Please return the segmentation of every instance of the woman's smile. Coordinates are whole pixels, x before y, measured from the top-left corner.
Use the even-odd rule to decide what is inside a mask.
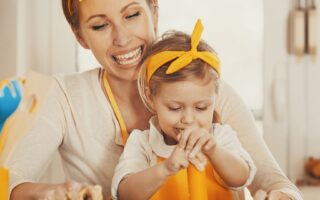
[[[113,55],[112,56],[113,60],[119,65],[124,66],[133,66],[140,63],[141,59],[142,59],[143,51],[143,46],[139,46],[139,47],[134,49],[127,52],[119,52]]]

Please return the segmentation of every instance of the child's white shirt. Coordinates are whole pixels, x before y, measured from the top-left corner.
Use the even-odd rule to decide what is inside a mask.
[[[115,171],[115,173],[112,182],[111,194],[113,199],[118,199],[118,186],[122,179],[126,176],[146,169],[157,164],[157,156],[168,158],[171,154],[175,147],[175,145],[168,145],[165,143],[163,135],[159,132],[155,126],[155,116],[150,121],[150,129],[144,131],[138,130],[134,130],[130,135]],[[225,183],[220,183],[230,189],[239,190],[251,184],[254,178],[256,171],[254,163],[249,155],[242,147],[237,138],[236,132],[228,125],[224,124],[213,124],[212,129],[217,144],[232,152],[236,153],[244,159],[248,165],[250,171],[248,179],[244,185],[236,188],[227,186]]]

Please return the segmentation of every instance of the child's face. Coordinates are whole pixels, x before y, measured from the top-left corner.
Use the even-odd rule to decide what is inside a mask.
[[[162,83],[159,87],[156,95],[151,98],[151,105],[156,113],[158,118],[158,127],[164,133],[166,144],[177,144],[177,135],[182,131],[188,127],[193,127],[204,128],[209,131],[212,123],[214,108],[215,86],[214,81],[204,83],[200,80],[188,80],[184,81],[180,81],[171,83]]]

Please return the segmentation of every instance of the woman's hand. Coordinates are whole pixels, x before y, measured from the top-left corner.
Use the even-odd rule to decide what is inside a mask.
[[[57,200],[55,199],[64,200],[73,200],[77,199],[83,200],[87,199],[94,200],[102,200],[103,198],[102,194],[102,190],[100,186],[92,186],[72,181],[68,181],[62,184],[54,185],[43,192],[43,193],[40,198],[42,200]]]
[[[264,191],[260,190],[258,190],[254,196],[254,200],[293,200],[290,196],[280,191],[272,191],[268,193]]]

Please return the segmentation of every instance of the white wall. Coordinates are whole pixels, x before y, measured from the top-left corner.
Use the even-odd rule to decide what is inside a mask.
[[[269,0],[264,2],[264,71],[264,113],[263,117],[264,121],[264,137],[267,141],[268,145],[282,169],[286,172],[288,167],[287,162],[288,147],[287,116],[287,109],[286,105],[287,101],[286,88],[287,88],[286,73],[287,62],[286,41],[286,30],[287,18],[289,7],[289,0],[278,1],[276,0]]]
[[[264,54],[264,128],[265,138],[270,148],[279,162],[281,167],[285,170],[293,181],[304,176],[303,165],[305,157],[311,155],[320,157],[320,148],[319,144],[320,138],[320,125],[319,121],[320,105],[320,93],[318,88],[320,84],[320,57],[319,50],[320,46],[319,35],[317,39],[318,53],[314,59],[305,54],[301,59],[287,53],[287,26],[289,13],[292,9],[292,5],[294,1],[286,0],[281,1],[275,0],[265,1],[265,35],[264,39],[265,43]],[[318,13],[317,20],[320,23],[320,16]],[[318,33],[320,33],[319,24],[318,22]],[[319,0],[317,2],[319,10]]]
[[[76,72],[76,41],[63,15],[61,5],[61,1],[43,0],[12,0],[10,1],[0,1],[0,22],[1,26],[0,37],[0,57],[1,61],[0,66],[0,79],[7,77],[24,74],[30,71],[35,71],[47,74]]]
[[[202,38],[210,44],[217,52],[221,60],[222,78],[226,80],[241,96],[247,105],[252,109],[261,111],[263,102],[262,85],[262,72],[263,28],[263,0],[230,0],[226,1],[214,0],[159,0],[159,32],[160,34],[168,30],[173,29],[186,32],[191,34],[195,23],[198,18],[202,19],[204,25],[204,29]]]
[[[1,0],[0,3],[0,23],[1,27],[0,34],[0,80],[4,79],[16,74],[16,57],[17,53],[16,42],[16,29],[17,17],[16,2],[15,0],[5,1]]]

